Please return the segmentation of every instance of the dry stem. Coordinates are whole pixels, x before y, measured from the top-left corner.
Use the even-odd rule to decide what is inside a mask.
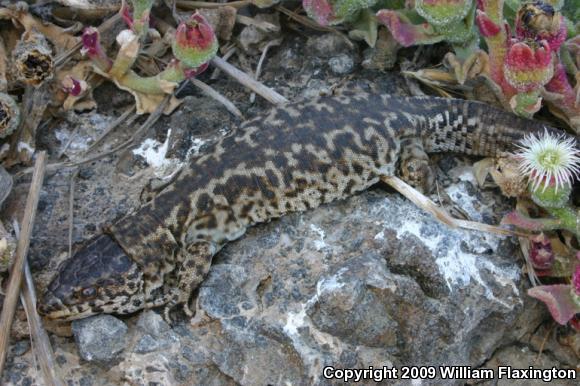
[[[287,99],[272,89],[255,80],[250,76],[225,61],[216,55],[211,61],[212,64],[217,67],[240,83],[266,99],[274,105],[279,105],[288,103]]]
[[[25,259],[28,252],[35,217],[45,170],[47,156],[45,151],[42,151],[37,154],[31,185],[26,204],[22,222],[22,230],[19,238],[15,255],[15,259],[10,276],[0,319],[0,377],[4,367],[9,341],[11,327],[15,312],[23,276]]]
[[[438,206],[431,200],[399,178],[392,176],[382,176],[381,180],[391,186],[419,207],[431,214],[439,221],[451,227],[456,227],[465,229],[474,230],[502,235],[515,236],[528,236],[527,233],[505,229],[500,227],[477,222],[458,219],[454,218],[443,209]]]
[[[239,109],[228,99],[224,96],[208,85],[195,78],[190,78],[189,81],[195,86],[202,90],[206,94],[223,105],[230,113],[239,118],[244,119],[243,115]]]

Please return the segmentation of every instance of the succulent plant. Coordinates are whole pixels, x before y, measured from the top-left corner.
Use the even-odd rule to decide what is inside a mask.
[[[131,69],[138,57],[141,45],[141,40],[135,29],[121,31],[117,36],[117,42],[120,47],[114,60],[109,59],[101,46],[99,33],[97,29],[90,27],[84,30],[82,39],[83,47],[82,51],[91,58],[96,71],[103,76],[111,80],[120,88],[133,94],[137,104],[137,113],[152,112],[162,100],[164,96],[172,93],[179,82],[199,74],[207,68],[209,62],[217,52],[218,46],[217,38],[211,26],[201,14],[195,13],[188,19],[180,23],[176,30],[172,46],[174,57],[160,73],[147,77],[141,76]]]
[[[81,39],[82,44],[81,53],[88,56],[100,72],[108,72],[112,66],[112,62],[103,49],[100,40],[100,34],[97,28],[92,27],[88,27],[84,29]]]
[[[120,12],[123,19],[130,28],[140,37],[145,36],[148,30],[150,18],[151,9],[154,3],[154,0],[129,0],[131,7],[124,1]]]
[[[506,106],[519,115],[530,117],[539,110],[544,99],[550,102],[550,107],[555,113],[568,121],[573,128],[580,132],[580,105],[577,97],[578,93],[570,83],[561,59],[560,50],[566,39],[568,31],[564,18],[551,3],[539,0],[522,4],[517,11],[515,18],[515,39],[510,36],[509,27],[503,16],[504,0],[479,0],[479,8],[476,14],[476,21],[481,35],[485,38],[488,48],[490,80],[496,85],[494,89]],[[524,53],[522,44],[527,45],[534,54]],[[547,63],[551,56],[551,64]],[[547,55],[548,49],[552,54]]]

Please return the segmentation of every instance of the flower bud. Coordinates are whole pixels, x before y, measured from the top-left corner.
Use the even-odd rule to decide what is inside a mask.
[[[549,82],[553,75],[552,52],[547,42],[543,40],[538,42],[530,40],[520,42],[516,42],[511,45],[506,56],[504,63],[504,71],[507,82],[513,87],[521,92],[527,92],[539,89],[542,86]]]
[[[87,83],[82,80],[78,80],[67,74],[62,81],[62,86],[64,91],[72,96],[78,96],[88,89]]]
[[[218,48],[218,42],[213,30],[205,18],[200,13],[195,13],[186,21],[180,23],[176,30],[175,39],[172,45],[173,55],[186,66],[190,68],[196,68],[210,61],[217,52]]]
[[[476,22],[479,28],[481,35],[486,38],[492,37],[498,35],[501,31],[501,27],[497,24],[483,12],[480,10],[476,10]]]
[[[81,39],[82,43],[81,53],[88,56],[100,70],[104,72],[108,72],[112,64],[111,60],[107,56],[102,47],[100,43],[100,35],[98,29],[91,27],[87,27],[83,32]]]

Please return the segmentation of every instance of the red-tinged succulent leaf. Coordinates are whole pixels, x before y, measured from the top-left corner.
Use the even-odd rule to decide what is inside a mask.
[[[377,12],[377,17],[381,23],[387,27],[397,42],[406,47],[417,45],[438,43],[446,38],[442,35],[437,35],[428,23],[424,23],[420,25],[413,25],[404,15],[392,10],[381,10]]]
[[[539,231],[557,229],[560,224],[560,220],[548,219],[539,219],[527,217],[516,211],[512,211],[503,217],[500,224],[509,225],[514,225],[522,229],[534,231]]]
[[[570,285],[559,284],[555,285],[550,285],[534,287],[528,290],[528,295],[537,299],[545,303],[555,321],[562,325],[564,325],[574,317],[578,313],[580,313],[580,304],[576,304],[572,295],[572,288]]]
[[[559,102],[558,107],[564,111],[568,118],[580,117],[580,105],[576,105],[576,92],[568,80],[565,68],[561,62],[557,62],[554,70],[554,74],[550,81],[545,86],[546,90],[552,93],[558,94],[563,97]]]
[[[579,263],[576,267],[575,271],[572,278],[572,283],[573,289],[576,295],[580,297],[580,265]]]
[[[200,66],[196,68],[189,68],[184,70],[184,73],[187,78],[192,78],[197,76],[204,72],[209,66],[209,63],[205,63]]]
[[[478,25],[480,32],[483,37],[492,37],[498,35],[501,31],[501,27],[492,20],[483,12],[478,9],[476,12],[476,24]]]
[[[319,24],[323,26],[327,26],[332,24],[336,21],[336,17],[331,3],[327,0],[303,0],[303,6],[308,16],[314,20]]]

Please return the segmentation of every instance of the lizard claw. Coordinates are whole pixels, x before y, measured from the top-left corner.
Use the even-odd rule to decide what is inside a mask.
[[[163,314],[163,320],[171,326],[173,325],[173,321],[170,316],[170,311],[172,307],[173,306],[168,305],[164,307]]]

